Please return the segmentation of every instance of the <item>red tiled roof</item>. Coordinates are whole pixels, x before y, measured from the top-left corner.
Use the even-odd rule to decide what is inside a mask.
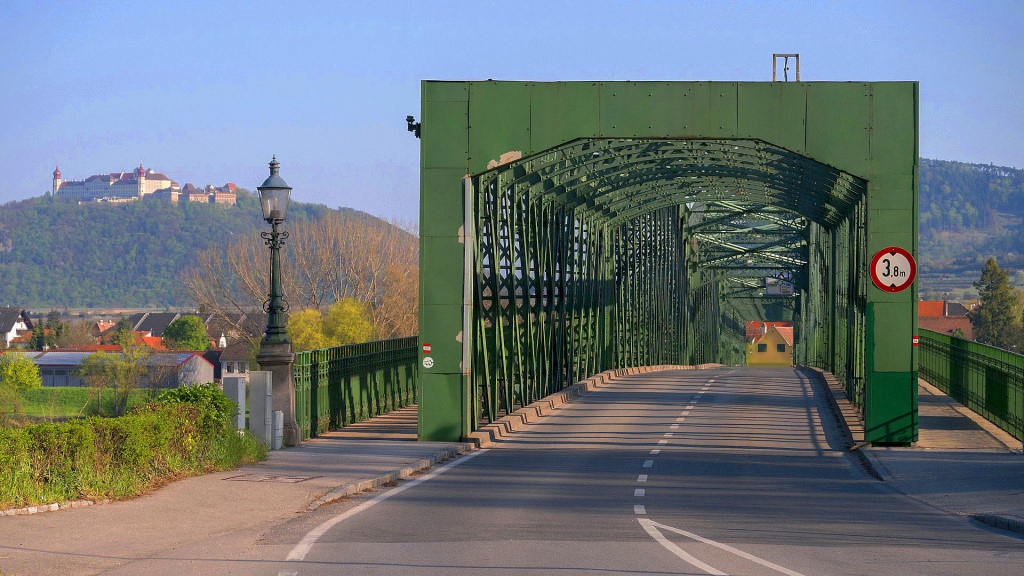
[[[167,350],[166,346],[165,346],[161,337],[153,336],[142,336],[141,339],[143,344],[155,350]]]
[[[774,326],[774,328],[783,338],[788,345],[792,348],[794,341],[794,331],[793,327],[789,326]]]
[[[951,334],[957,329],[962,330],[966,339],[973,339],[973,327],[967,317],[961,316],[942,316],[938,317],[919,317],[919,328],[930,330],[944,334]]]
[[[792,326],[792,322],[786,321],[762,321],[757,320],[753,321],[749,321],[746,325],[745,336],[747,341],[759,339],[767,329],[773,326]]]
[[[918,302],[919,313],[919,317],[940,317],[945,316],[945,301],[922,301],[924,300]]]
[[[121,352],[121,346],[113,344],[96,344],[94,345],[82,345],[64,348],[61,348],[61,351],[68,352],[94,352],[98,351],[111,352]]]

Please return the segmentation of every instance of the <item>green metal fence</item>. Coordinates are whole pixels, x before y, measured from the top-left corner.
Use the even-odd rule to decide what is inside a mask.
[[[294,365],[294,377],[296,393],[296,417],[304,439],[415,403],[416,399],[417,336],[368,342],[338,347],[299,352]]]
[[[1018,439],[1024,439],[1024,356],[997,348],[927,330],[920,330],[920,374],[922,378],[984,417]]]

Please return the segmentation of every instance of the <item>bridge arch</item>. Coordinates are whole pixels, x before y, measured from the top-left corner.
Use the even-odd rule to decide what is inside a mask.
[[[916,439],[915,291],[888,295],[865,282],[868,253],[891,244],[916,252],[916,83],[612,83],[424,82],[421,214],[421,342],[429,347],[420,370],[420,436],[425,439],[457,439],[478,423],[605,369],[637,365],[715,362],[734,363],[742,346],[741,320],[783,314],[797,321],[799,363],[821,367],[838,375],[868,416],[869,441],[903,443]],[[782,278],[796,285],[796,296],[770,298],[763,294],[765,277]]]

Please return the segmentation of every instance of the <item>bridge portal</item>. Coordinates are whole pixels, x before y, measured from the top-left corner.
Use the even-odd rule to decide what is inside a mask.
[[[743,326],[747,320],[792,320],[795,362],[836,373],[865,415],[867,440],[878,443],[910,443],[917,435],[916,287],[894,292],[877,288],[868,278],[872,255],[889,246],[917,253],[918,86],[915,82],[847,83],[819,82],[426,82],[422,84],[420,313],[419,434],[423,440],[457,440],[476,426],[605,369],[653,364],[742,363],[746,344]]]

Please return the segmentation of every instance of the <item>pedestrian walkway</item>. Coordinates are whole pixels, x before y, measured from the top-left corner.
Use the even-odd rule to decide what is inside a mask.
[[[471,449],[467,443],[416,442],[416,406],[412,407],[303,442],[301,447],[271,452],[264,462],[233,470],[180,480],[134,500],[36,514],[0,517],[0,574],[39,575],[98,574],[141,558],[153,557],[179,547],[192,545],[218,535],[245,530],[262,531],[326,503],[400,479]]]
[[[926,382],[919,381],[919,441],[909,447],[872,447],[863,443],[863,426],[855,409],[832,378],[826,378],[842,417],[851,433],[852,440],[871,472],[893,489],[937,508],[953,513],[972,517],[980,522],[1024,535],[1024,458],[1021,441],[1017,440]]]

